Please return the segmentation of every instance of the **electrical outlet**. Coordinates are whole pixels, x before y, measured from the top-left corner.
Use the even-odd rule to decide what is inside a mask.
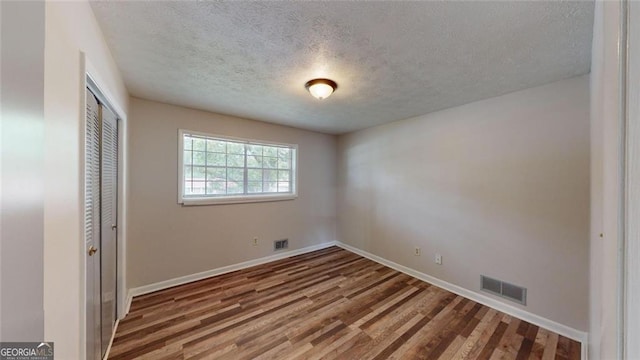
[[[421,248],[417,247],[416,246],[414,253],[415,256],[420,256],[421,254]]]
[[[442,265],[442,258],[441,254],[437,253],[436,252],[435,259],[435,263],[439,265]]]
[[[252,244],[253,246],[257,246],[258,244],[258,239],[259,238],[255,237],[254,236]]]

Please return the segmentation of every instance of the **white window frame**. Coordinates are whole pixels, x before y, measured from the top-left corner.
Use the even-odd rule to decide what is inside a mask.
[[[209,205],[262,202],[292,200],[297,198],[298,190],[298,144],[281,143],[261,140],[234,137],[184,129],[178,129],[178,203],[185,206],[200,205]],[[291,182],[292,192],[284,193],[252,194],[212,196],[184,197],[184,134],[190,134],[225,141],[241,142],[255,145],[278,146],[288,147],[293,149],[291,175],[293,178]]]

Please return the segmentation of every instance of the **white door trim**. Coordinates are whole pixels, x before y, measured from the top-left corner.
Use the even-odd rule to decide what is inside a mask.
[[[91,64],[90,60],[86,58],[86,77],[90,78],[104,98],[104,100],[112,109],[116,113],[119,122],[118,127],[119,154],[118,155],[118,200],[117,229],[118,247],[117,298],[118,318],[122,318],[126,314],[125,309],[127,293],[126,280],[126,244],[127,224],[126,219],[128,180],[127,164],[128,144],[128,124],[127,113],[121,104],[116,103],[116,99],[104,84],[94,67]]]
[[[118,102],[99,74],[96,67],[92,65],[91,61],[84,52],[80,52],[81,59],[82,89],[89,87],[89,78],[94,85],[94,89],[100,93],[104,102],[108,103],[119,119],[118,140],[119,144],[118,165],[118,178],[117,241],[117,300],[117,319],[123,318],[126,314],[127,295],[128,291],[126,283],[126,261],[127,225],[126,218],[128,183],[128,121],[126,109]],[[84,304],[80,310],[80,354],[86,355],[85,346],[87,337],[86,330],[87,315],[85,306],[86,300],[86,274],[84,246],[84,237],[82,235],[81,255],[80,304]],[[80,145],[80,158],[84,159],[84,127],[83,123]],[[81,111],[85,112],[86,106],[84,98],[81,103]],[[81,211],[80,224],[84,225],[84,211]],[[84,177],[84,160],[80,164],[81,173]],[[80,189],[81,201],[84,202],[84,189]],[[79,229],[83,235],[83,229]],[[84,184],[84,180],[79,183]],[[82,93],[84,97],[84,89]]]
[[[622,250],[624,254],[624,265],[620,274],[623,282],[621,291],[622,303],[621,325],[622,331],[620,342],[622,359],[636,359],[640,358],[640,330],[640,220],[640,165],[640,4],[635,2],[629,2],[626,15],[627,36],[625,45],[627,53],[625,76],[627,94],[625,108],[625,153],[626,157],[624,165],[625,169],[624,234]]]

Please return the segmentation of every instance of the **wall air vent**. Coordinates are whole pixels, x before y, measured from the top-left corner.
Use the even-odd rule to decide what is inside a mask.
[[[526,306],[526,301],[527,289],[519,286],[481,275],[481,290],[497,295],[521,304]]]
[[[281,239],[283,240],[278,240],[274,241],[274,251],[276,251],[288,248],[288,239]]]

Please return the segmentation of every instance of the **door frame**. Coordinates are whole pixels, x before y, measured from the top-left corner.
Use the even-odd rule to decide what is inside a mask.
[[[623,1],[624,11],[622,21],[626,37],[624,45],[626,58],[623,69],[623,86],[626,93],[624,100],[624,135],[622,141],[625,156],[623,160],[624,176],[624,198],[623,203],[624,209],[622,247],[622,266],[620,270],[621,287],[619,295],[621,300],[620,333],[618,354],[623,358],[633,359],[640,358],[640,343],[633,340],[640,338],[640,225],[638,219],[640,215],[640,42],[640,4],[630,1]]]
[[[116,307],[117,311],[114,332],[119,322],[126,314],[130,305],[128,298],[128,290],[126,284],[126,264],[127,224],[128,160],[128,127],[127,112],[122,104],[118,103],[109,88],[99,75],[97,68],[93,66],[89,58],[82,51],[81,55],[82,83],[82,109],[83,115],[86,110],[85,89],[89,87],[100,101],[108,105],[118,118],[118,177],[117,186],[118,190],[117,201],[117,267]],[[86,277],[87,271],[84,261],[85,254],[84,249],[84,236],[81,247],[82,258],[81,304],[86,304]],[[86,308],[82,305],[81,314],[81,335],[82,345],[87,344],[86,323],[87,319]],[[81,137],[80,149],[85,147],[84,130]],[[111,345],[110,343],[106,353],[108,355]],[[83,124],[83,130],[86,123],[86,119]],[[82,154],[84,158],[84,150],[82,150]],[[84,170],[81,171],[84,177]],[[112,334],[111,341],[114,339]]]

